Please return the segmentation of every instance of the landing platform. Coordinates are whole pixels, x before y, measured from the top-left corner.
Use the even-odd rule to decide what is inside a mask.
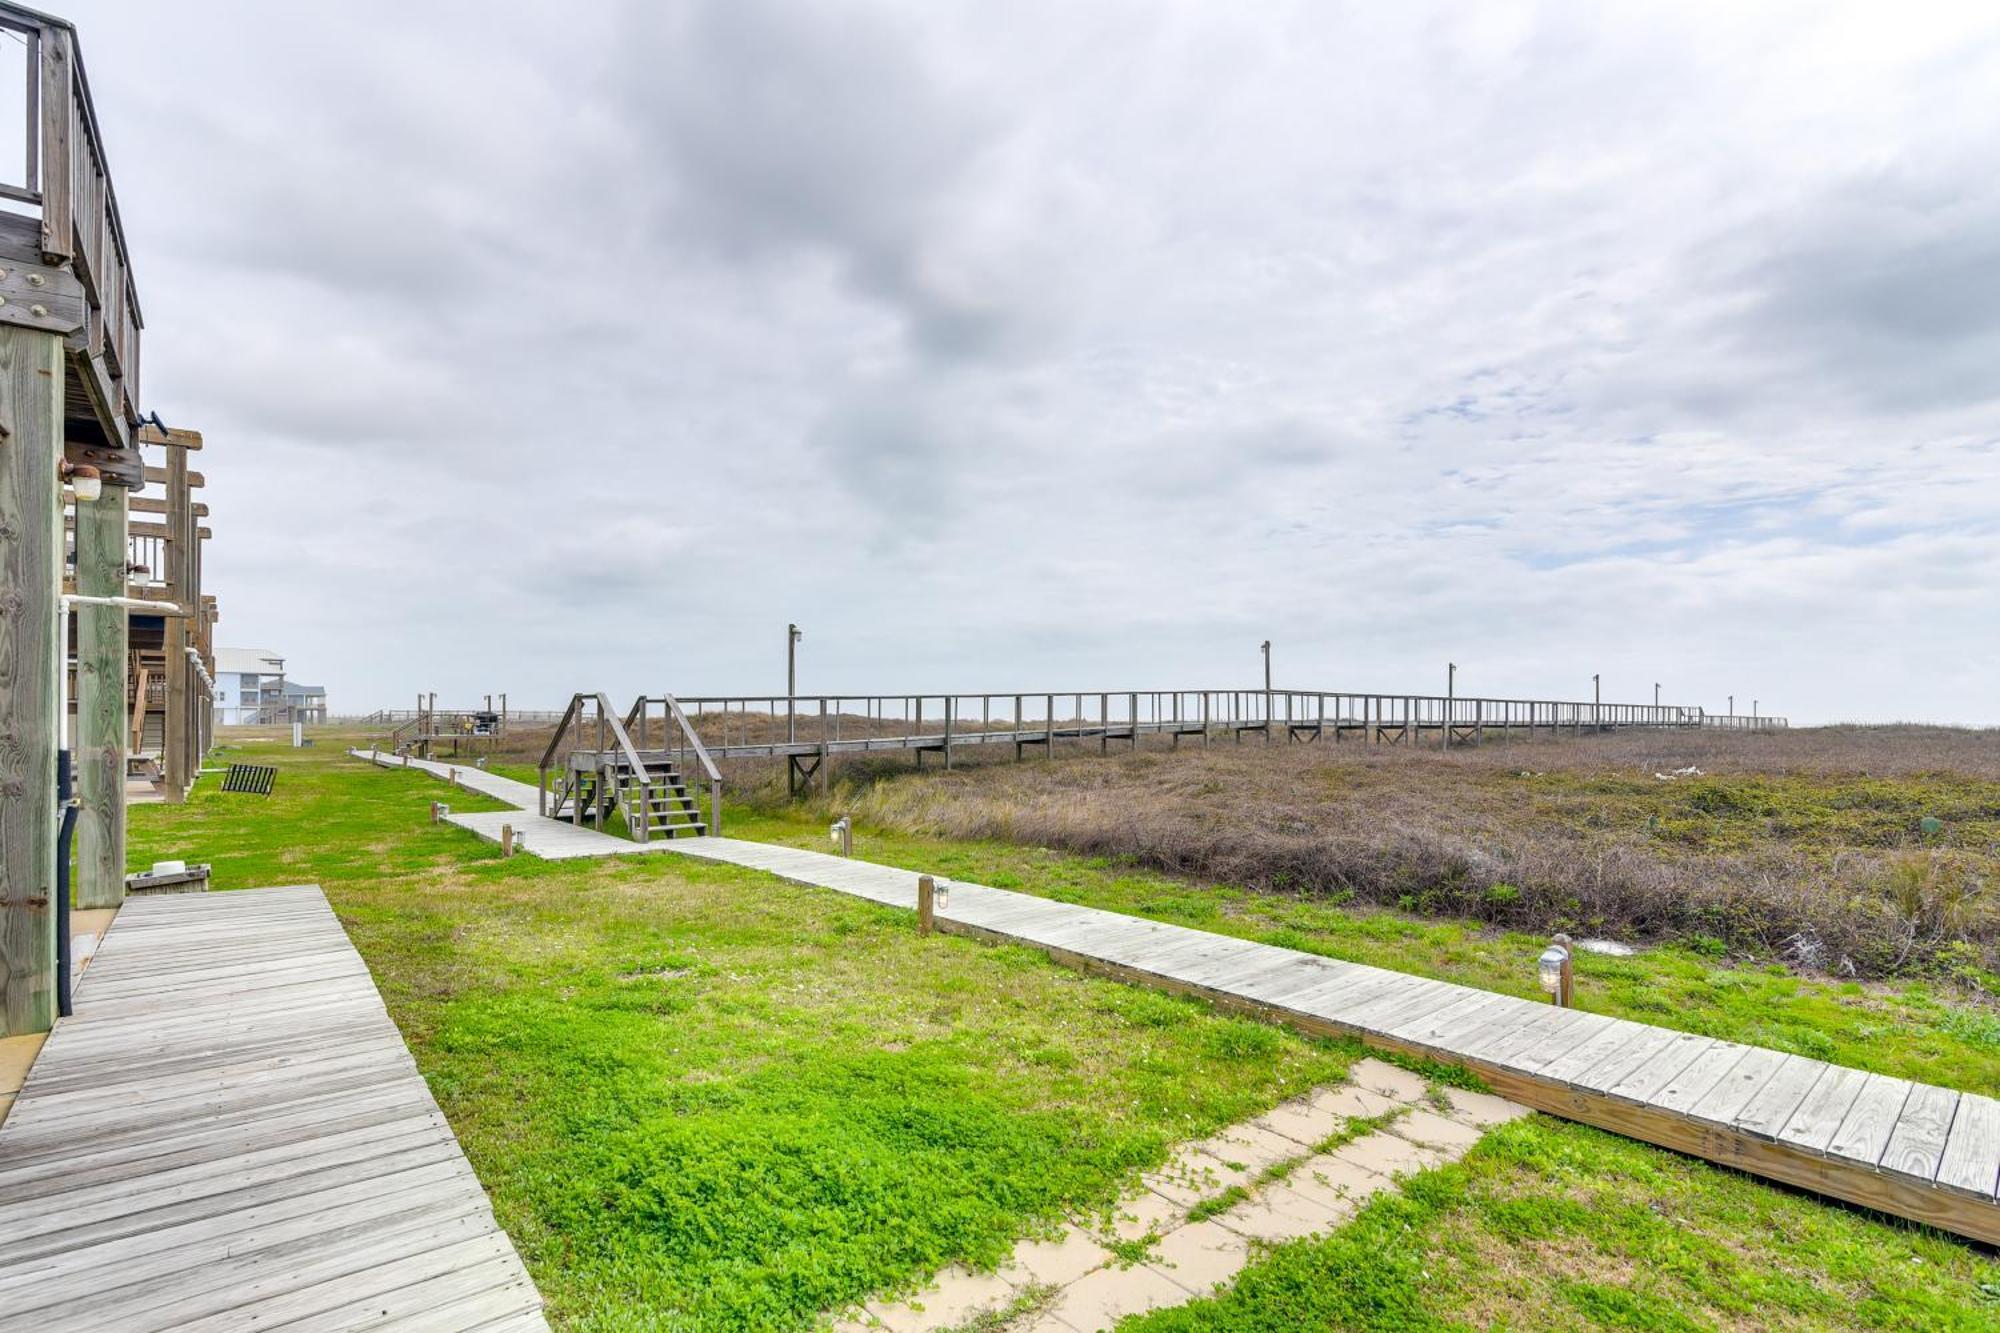
[[[120,911],[77,991],[75,1012],[48,1037],[0,1134],[0,1328],[80,1330],[417,1327],[440,1330],[545,1330],[540,1298],[385,1008],[366,968],[317,886],[130,899]]]

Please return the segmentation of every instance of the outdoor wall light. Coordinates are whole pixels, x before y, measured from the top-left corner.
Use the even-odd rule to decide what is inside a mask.
[[[102,492],[102,480],[100,471],[95,466],[64,463],[60,467],[61,478],[70,484],[77,500],[87,502],[99,500]]]
[[[1573,998],[1572,983],[1572,957],[1569,937],[1565,934],[1558,934],[1538,958],[1538,979],[1543,990],[1549,994],[1553,1002],[1564,1007],[1570,1007]]]

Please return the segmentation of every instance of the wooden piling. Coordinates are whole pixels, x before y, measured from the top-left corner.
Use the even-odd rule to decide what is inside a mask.
[[[59,598],[64,546],[59,466],[63,449],[64,366],[61,336],[14,324],[0,324],[0,793],[0,1012],[0,1032],[10,1035],[47,1031],[53,1026],[55,947],[53,903],[57,835],[56,778],[63,640]]]
[[[83,605],[77,608],[77,689],[75,763],[79,801],[76,859],[76,904],[83,909],[117,907],[123,902],[126,853],[125,783],[127,714],[125,705],[129,612],[123,607]],[[127,533],[129,491],[125,487],[105,486],[99,500],[76,505],[76,578],[80,595],[119,598],[126,594],[129,555]]]
[[[918,878],[917,910],[918,928],[920,937],[926,937],[932,934],[934,926],[934,902],[935,884],[932,876],[924,875]]]

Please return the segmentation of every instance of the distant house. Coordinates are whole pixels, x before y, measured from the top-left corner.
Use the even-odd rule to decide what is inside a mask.
[[[326,721],[326,697],[324,687],[290,683],[285,678],[285,658],[268,650],[219,647],[215,650],[216,718],[217,725],[283,725],[294,721],[316,723]]]
[[[327,719],[326,693],[323,686],[300,684],[288,680],[283,683],[283,692],[288,715],[286,720],[310,724],[323,724]]]

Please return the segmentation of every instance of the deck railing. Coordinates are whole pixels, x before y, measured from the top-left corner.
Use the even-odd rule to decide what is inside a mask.
[[[1129,689],[923,694],[684,697],[680,705],[716,755],[777,754],[834,745],[844,749],[903,748],[916,739],[944,746],[1000,739],[1029,744],[1076,738],[1130,739],[1144,733],[1188,737],[1361,732],[1373,739],[1413,740],[1418,733],[1435,732],[1446,745],[1484,737],[1485,731],[1562,733],[1635,728],[1692,728],[1722,726],[1740,730],[1774,731],[1788,725],[1783,717],[1716,717],[1695,706],[1355,691],[1272,689],[1133,690]]]
[[[25,48],[18,75],[26,118],[20,160],[0,183],[0,197],[39,208],[39,261],[72,272],[82,287],[81,347],[72,340],[72,365],[106,429],[126,447],[130,428],[138,422],[141,315],[120,214],[74,28],[66,22],[17,5],[0,3],[0,34]],[[6,287],[4,294],[57,325],[75,326],[74,293],[65,294],[36,273],[23,276],[34,290]]]

